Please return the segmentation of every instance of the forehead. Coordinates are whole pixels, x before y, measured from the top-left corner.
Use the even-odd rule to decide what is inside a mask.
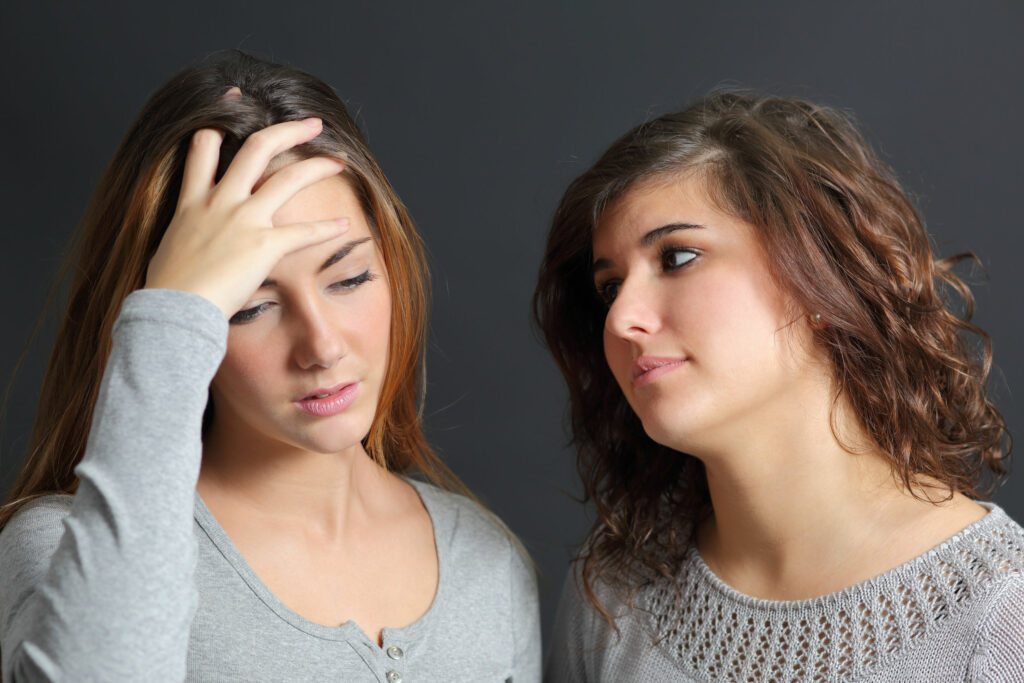
[[[700,176],[691,173],[682,176],[676,175],[643,182],[631,188],[623,195],[610,204],[600,215],[594,229],[593,242],[595,253],[605,250],[617,251],[627,244],[636,244],[644,234],[666,225],[684,223],[708,226],[715,226],[737,220],[718,209],[707,192],[705,181]]]
[[[303,188],[282,204],[273,214],[272,223],[275,227],[289,224],[329,220],[344,217],[349,218],[352,226],[350,232],[360,227],[365,227],[366,222],[362,207],[349,182],[340,175],[335,175],[316,182]]]
[[[324,271],[325,264],[354,261],[361,267],[372,265],[379,267],[382,259],[377,241],[362,209],[361,203],[347,180],[336,174],[306,186],[281,205],[273,215],[272,223],[275,227],[342,218],[349,218],[349,229],[335,238],[294,251],[282,257],[273,268],[268,280],[282,284],[297,276],[304,277]],[[340,253],[345,254],[340,258],[334,256]]]

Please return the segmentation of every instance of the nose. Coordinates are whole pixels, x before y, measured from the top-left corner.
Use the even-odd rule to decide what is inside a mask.
[[[348,349],[343,331],[336,318],[338,314],[330,310],[327,302],[313,297],[309,300],[295,303],[292,310],[295,320],[293,327],[294,358],[298,366],[305,370],[319,368],[331,368],[346,354]]]
[[[637,341],[657,331],[660,324],[660,318],[654,304],[653,292],[645,288],[639,279],[622,281],[619,290],[606,315],[605,328],[607,333],[627,341]]]

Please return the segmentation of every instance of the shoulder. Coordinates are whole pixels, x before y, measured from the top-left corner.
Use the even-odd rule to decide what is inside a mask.
[[[63,520],[70,514],[73,497],[65,494],[52,494],[32,500],[13,515],[0,533],[0,598],[5,619],[12,601],[18,601],[23,594],[41,581],[49,566],[51,558],[59,543],[64,531]]]
[[[65,494],[51,494],[31,500],[15,513],[0,532],[0,563],[5,562],[12,553],[16,555],[19,548],[28,548],[33,555],[50,544],[55,548],[63,532],[63,521],[71,511],[73,496]]]
[[[656,581],[636,591],[633,587],[616,587],[598,577],[591,581],[589,594],[584,583],[581,560],[577,558],[567,573],[555,619],[554,631],[545,669],[545,680],[555,683],[594,680],[663,680],[679,678],[680,674],[676,664],[664,648],[659,647],[653,616],[644,600],[645,593],[662,587],[662,581]],[[601,612],[594,600],[598,602],[607,614]]]
[[[494,514],[477,502],[467,497],[421,481],[409,479],[421,497],[431,516],[439,556],[445,564],[467,581],[485,576],[489,582],[498,582],[517,596],[536,596],[536,578],[533,564],[522,544],[511,530]]]
[[[999,681],[1024,680],[1024,572],[1018,571],[1005,576],[983,605],[983,614],[978,633],[977,644],[972,662],[972,680]]]
[[[958,536],[959,541],[954,549],[959,556],[961,568],[952,560],[946,563],[958,573],[968,589],[962,593],[978,596],[964,612],[975,625],[975,648],[971,663],[972,680],[1024,680],[1024,529],[996,505],[987,504],[990,514]]]
[[[516,544],[512,533],[500,519],[477,502],[463,495],[417,480],[409,479],[426,506],[434,526],[435,536],[440,552],[443,543],[449,550],[498,553],[505,557]]]

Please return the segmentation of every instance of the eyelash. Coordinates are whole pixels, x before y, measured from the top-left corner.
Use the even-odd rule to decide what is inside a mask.
[[[376,278],[377,277],[368,270],[356,276],[330,284],[328,290],[332,292],[341,292],[354,289]],[[252,321],[261,315],[273,305],[273,302],[265,302],[254,307],[247,309],[240,310],[230,318],[229,324],[243,324]]]
[[[695,260],[700,254],[699,250],[693,248],[666,246],[659,250],[659,260],[661,263],[663,272],[670,273],[681,269],[687,266]],[[616,279],[610,279],[598,284],[596,288],[599,299],[603,302],[606,307],[610,307],[616,296],[617,292],[613,293],[611,289],[616,288],[621,285],[621,281]],[[679,265],[672,265],[668,263],[668,257],[683,253],[691,254],[692,258]]]

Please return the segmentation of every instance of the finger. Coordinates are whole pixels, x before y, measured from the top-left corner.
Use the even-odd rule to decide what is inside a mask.
[[[178,206],[193,202],[207,194],[213,186],[220,155],[220,148],[223,137],[223,132],[213,129],[200,129],[193,134],[185,162],[184,167],[181,190],[179,194]]]
[[[256,132],[247,138],[232,161],[217,187],[217,193],[240,200],[248,197],[257,181],[263,176],[270,161],[281,152],[313,139],[322,129],[321,119],[311,118],[300,121],[291,121],[273,125]]]
[[[262,216],[271,216],[282,205],[301,190],[321,180],[340,173],[345,167],[344,162],[325,157],[315,157],[291,164],[275,172],[253,194],[247,207]]]
[[[264,233],[269,248],[278,258],[300,249],[322,243],[345,234],[350,228],[349,218],[338,218],[338,219],[286,225],[268,229]]]

